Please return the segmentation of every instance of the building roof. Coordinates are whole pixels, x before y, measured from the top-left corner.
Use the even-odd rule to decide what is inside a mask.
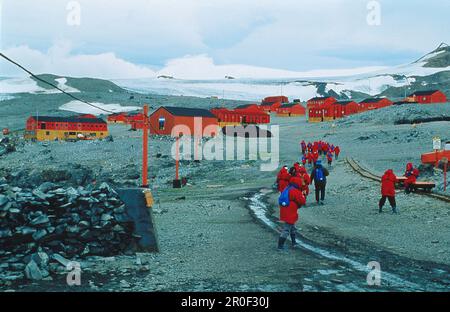
[[[412,104],[419,104],[418,102],[402,101],[397,101],[399,102],[394,102],[393,105],[397,105]]]
[[[432,95],[437,92],[439,92],[439,90],[429,90],[425,91],[417,91],[410,95],[410,97],[415,96],[428,96]]]
[[[244,109],[254,106],[258,106],[255,104],[244,104],[246,105],[241,105],[235,108],[238,109]]]
[[[334,104],[344,105],[343,106],[347,105],[351,103],[355,103],[358,104],[354,101],[339,101]]]
[[[315,97],[309,100],[310,101],[324,100],[332,98],[334,99],[334,98],[330,96],[328,97]]]
[[[386,100],[386,98],[370,98],[366,99],[360,102],[361,103],[377,103],[383,100]]]
[[[211,118],[215,118],[217,117],[208,110],[204,109],[191,108],[173,107],[169,107],[163,106],[165,107],[160,107],[166,110],[171,114],[175,116],[192,117],[202,117]]]
[[[303,107],[304,106],[300,105],[300,103],[287,103],[289,104],[284,104],[281,106],[279,107],[282,108],[291,108],[295,106],[299,106]]]
[[[102,119],[98,118],[83,118],[78,116],[66,117],[62,117],[42,116],[32,116],[33,119],[43,122],[58,122],[79,123],[105,123],[107,122]]]

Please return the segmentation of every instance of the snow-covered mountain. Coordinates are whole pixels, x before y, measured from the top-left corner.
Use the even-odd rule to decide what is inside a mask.
[[[180,70],[180,65],[172,64],[173,71],[169,71],[170,65],[160,78],[150,79],[116,80],[117,85],[139,92],[150,92],[161,94],[196,96],[206,97],[213,96],[234,99],[256,101],[268,95],[282,94],[294,99],[300,99],[304,101],[315,96],[333,96],[344,99],[360,99],[371,96],[387,96],[395,98],[402,98],[407,93],[417,90],[430,89],[440,89],[450,95],[450,47],[443,43],[436,49],[414,62],[394,67],[375,70],[365,73],[341,75],[332,71],[326,73],[319,71],[305,73],[297,78],[294,73],[289,72],[289,77],[281,78],[271,78],[270,73],[264,78],[239,78],[239,72],[248,72],[249,67],[221,66],[221,74],[229,79],[181,79],[174,74],[175,70]],[[205,68],[213,70],[211,63],[207,63]],[[188,66],[185,70],[191,72],[192,68]],[[258,70],[257,74],[264,73]],[[198,71],[203,73],[203,68]]]
[[[204,56],[179,59],[170,63],[153,78],[118,80],[110,81],[86,78],[73,78],[48,75],[43,76],[70,92],[93,92],[97,91],[120,92],[123,88],[136,92],[166,95],[177,95],[226,98],[239,100],[258,101],[265,96],[282,94],[294,99],[305,101],[314,96],[325,96],[329,95],[344,99],[360,99],[371,96],[388,96],[394,98],[401,98],[412,91],[428,89],[439,89],[450,96],[450,47],[443,43],[438,48],[419,59],[411,63],[389,68],[362,68],[354,70],[338,71],[334,70],[326,71],[313,71],[301,73],[240,65],[215,65],[212,60]],[[23,79],[0,79],[0,100],[4,100],[17,93],[48,93],[55,92],[46,86],[29,78]]]

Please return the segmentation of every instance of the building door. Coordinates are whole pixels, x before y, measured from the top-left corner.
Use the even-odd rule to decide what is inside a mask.
[[[165,117],[160,117],[159,120],[159,130],[165,130],[165,121],[166,123]]]

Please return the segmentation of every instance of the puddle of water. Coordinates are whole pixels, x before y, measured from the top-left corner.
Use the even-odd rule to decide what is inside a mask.
[[[298,244],[305,249],[324,258],[335,261],[343,262],[352,268],[365,274],[369,274],[370,270],[366,265],[358,261],[329,250],[314,246],[298,238]],[[266,204],[262,201],[267,193],[266,191],[265,194],[261,193],[257,193],[248,199],[250,202],[249,207],[255,216],[255,217],[274,230],[278,232],[276,223],[267,214],[268,210]],[[395,287],[407,291],[423,291],[423,288],[417,284],[406,280],[394,274],[383,271],[380,276],[386,285],[386,283],[391,287]],[[354,284],[339,285],[339,288],[344,291],[363,291],[364,289]]]

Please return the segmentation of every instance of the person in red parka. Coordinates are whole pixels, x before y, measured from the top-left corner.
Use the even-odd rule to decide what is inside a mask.
[[[307,155],[307,160],[309,165],[311,165],[313,161],[313,157],[311,152],[308,152]]]
[[[334,150],[335,155],[335,159],[338,160],[339,156],[339,155],[341,151],[339,146],[336,146]]]
[[[291,188],[289,191],[289,206],[286,207],[280,206],[280,219],[284,224],[283,229],[279,238],[278,245],[278,250],[284,250],[284,245],[287,239],[290,235],[292,243],[292,247],[295,248],[297,247],[296,238],[296,233],[295,224],[299,218],[298,213],[298,209],[306,203],[306,200],[301,191],[301,187],[300,183],[301,179],[298,177],[292,177],[290,184]]]
[[[277,180],[278,190],[280,193],[289,185],[289,181],[291,177],[291,176],[288,171],[288,167],[286,166],[282,168],[277,177]]]
[[[393,171],[394,170],[390,169],[385,172],[385,173],[382,178],[381,183],[381,191],[382,197],[379,202],[379,213],[382,213],[382,210],[385,204],[387,199],[388,199],[390,204],[392,208],[393,213],[397,214],[398,213],[396,203],[395,194],[396,196],[395,189],[395,185],[397,182],[397,178],[393,172]]]
[[[415,168],[414,167],[412,163],[408,163],[406,168],[405,177],[407,178],[404,183],[405,188],[405,192],[408,194],[412,192],[413,187],[416,182],[419,175],[419,170]]]
[[[313,152],[312,156],[313,160],[313,164],[315,165],[319,159],[319,154],[316,150],[316,152]]]
[[[305,200],[308,195],[309,195],[310,189],[309,191],[309,186],[311,182],[311,180],[309,175],[304,167],[300,167],[299,173],[300,179],[301,177],[303,181],[303,185],[302,189],[301,189],[305,197]]]

